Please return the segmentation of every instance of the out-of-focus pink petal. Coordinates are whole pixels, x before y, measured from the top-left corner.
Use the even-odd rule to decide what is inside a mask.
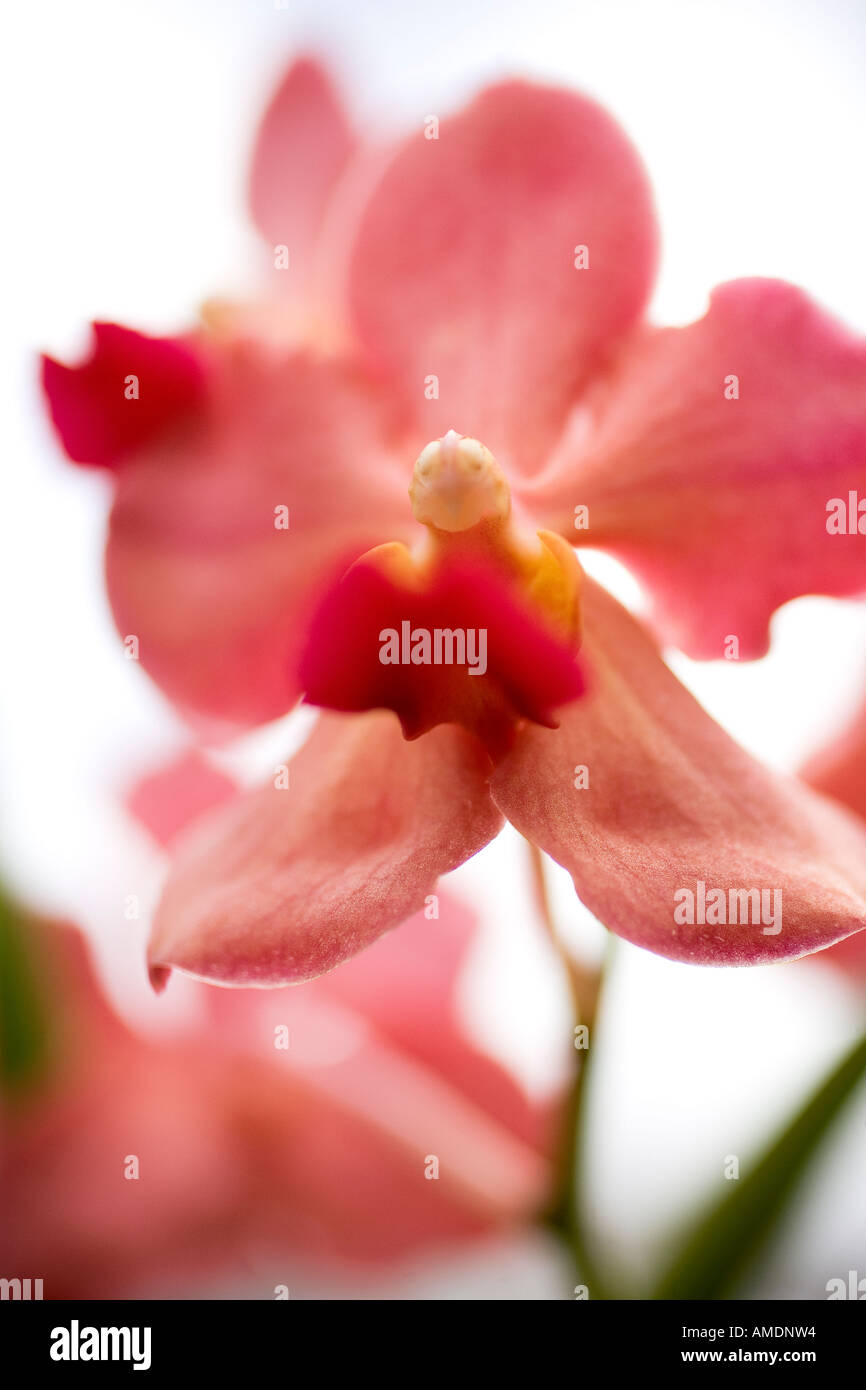
[[[227,1263],[248,1217],[242,1155],[232,1114],[217,1099],[225,1087],[219,1062],[199,1045],[148,1046],[126,1029],[102,996],[79,935],[70,930],[34,924],[35,960],[48,995],[53,1065],[44,1082],[0,1118],[0,1263],[5,1270],[44,1279],[44,1298],[116,1296],[160,1276],[181,1280],[208,1272],[217,1258]]]
[[[859,932],[842,940],[824,951],[819,952],[808,960],[822,965],[827,965],[856,980],[866,981],[866,933]]]
[[[866,821],[866,704],[864,704],[847,727],[834,739],[814,754],[801,770],[801,777],[819,792],[845,805]],[[845,939],[817,958],[820,962],[832,965],[859,978],[866,978],[866,932]]]
[[[544,1107],[532,1105],[506,1072],[471,1042],[459,1017],[456,993],[458,978],[479,925],[471,910],[448,893],[438,890],[430,905],[337,969],[290,992],[209,990],[203,995],[208,1013],[224,1045],[270,1056],[277,1027],[283,1022],[291,1033],[288,1062],[300,1067],[315,1066],[330,1053],[352,1020],[343,1017],[346,1011],[388,1045],[432,1071],[527,1142],[543,1149]]]
[[[490,780],[493,798],[516,827],[570,871],[581,899],[612,931],[668,958],[703,964],[752,964],[814,952],[866,927],[866,834],[857,822],[799,783],[762,768],[715,724],[666,667],[651,639],[634,619],[597,585],[586,583],[584,649],[591,677],[588,695],[564,713],[561,728],[552,732],[529,726]],[[764,901],[734,899],[735,914],[750,917],[747,923],[722,922],[718,897],[700,922],[701,883],[706,896],[720,889],[727,919],[733,890],[767,890]],[[693,895],[695,922],[676,921],[689,910],[685,890]]]
[[[199,347],[189,338],[152,338],[115,323],[94,323],[91,355],[81,364],[70,367],[46,356],[42,358],[42,383],[55,428],[71,461],[78,463],[114,468],[149,444],[167,434],[184,435],[197,424],[208,390],[208,365]]]
[[[237,792],[237,787],[233,780],[207,760],[199,750],[190,747],[168,764],[142,777],[132,788],[126,799],[127,808],[137,821],[146,828],[159,845],[168,848],[187,827],[202,814],[232,799]]]
[[[866,589],[866,345],[794,287],[779,281],[754,279],[731,282],[715,290],[706,316],[688,327],[653,330],[637,336],[608,378],[587,399],[583,424],[549,476],[524,490],[524,500],[571,540],[611,549],[648,584],[662,635],[696,657],[720,657],[730,636],[738,638],[740,657],[757,657],[767,650],[769,617],[779,604],[804,593],[850,594]],[[846,516],[852,489],[863,501],[862,533],[828,534],[828,501],[843,498]],[[575,531],[574,508],[587,505],[589,529]]]
[[[149,449],[120,474],[108,541],[106,579],[120,634],[138,636],[141,664],[179,706],[237,724],[262,722],[284,714],[300,695],[296,672],[307,607],[339,558],[352,559],[386,535],[400,536],[411,522],[403,470],[393,463],[384,445],[381,411],[365,383],[346,365],[301,354],[280,355],[238,344],[221,352],[207,424],[195,441]]]
[[[509,576],[484,560],[450,560],[431,576],[426,588],[418,588],[417,574],[393,576],[381,568],[375,551],[361,558],[323,597],[312,619],[299,670],[308,702],[344,712],[388,707],[397,713],[407,739],[447,722],[460,724],[477,735],[493,755],[507,745],[518,719],[527,718],[555,727],[554,711],[583,693],[584,682],[571,639],[556,633],[522,596]],[[466,646],[463,664],[382,663],[383,633],[392,632],[410,653],[410,634],[416,630],[429,633],[445,631],[473,635],[474,647]]]
[[[184,1039],[158,1044],[132,1034],[113,1013],[98,987],[78,933],[40,926],[38,964],[58,1042],[51,1077],[0,1119],[0,1265],[44,1280],[44,1298],[138,1296],[244,1268],[248,1260],[305,1256],[370,1262],[448,1243],[535,1215],[545,1199],[557,1122],[556,1102],[531,1103],[503,1070],[465,1037],[455,1005],[456,976],[474,927],[466,912],[442,896],[438,920],[419,916],[341,972],[298,991],[201,991],[202,1025]],[[287,1027],[287,1048],[276,1045]]]
[[[404,742],[397,719],[389,713],[347,717],[324,716],[299,754],[288,764],[288,788],[283,775],[207,821],[180,852],[154,922],[149,954],[152,980],[160,988],[172,966],[207,980],[236,985],[277,985],[312,978],[348,958],[417,910],[440,876],[471,856],[494,836],[502,823],[487,794],[488,761],[476,739],[454,726],[443,726],[411,744]]]
[[[866,820],[866,703],[864,703],[848,726],[835,738],[813,755],[801,770],[802,778],[820,792],[846,805],[861,817]]]
[[[348,963],[304,987],[314,1001],[320,998],[336,1001],[358,1013],[374,1027],[378,1035],[423,1065],[432,1068],[463,1094],[541,1152],[550,1150],[550,1115],[545,1107],[530,1103],[509,1075],[469,1040],[457,1014],[456,984],[478,924],[467,907],[446,893],[437,890],[434,917],[421,912]]]
[[[294,62],[285,74],[262,119],[253,152],[250,180],[250,202],[252,215],[263,236],[272,247],[286,246],[289,254],[289,268],[275,276],[278,288],[284,284],[296,295],[307,290],[311,276],[313,249],[330,196],[356,145],[346,117],[328,76],[315,61],[305,58]]]
[[[429,122],[399,152],[365,210],[354,251],[351,296],[355,322],[363,340],[399,382],[422,444],[453,428],[483,440],[508,470],[532,470],[541,464],[580,386],[643,308],[656,267],[656,231],[648,185],[639,159],[618,126],[592,101],[568,92],[509,81],[484,91],[464,113],[443,120],[436,140]],[[589,266],[575,268],[582,255],[585,246]]]
[[[487,1224],[528,1215],[542,1204],[557,1127],[555,1104],[530,1102],[505,1071],[467,1038],[456,1008],[456,978],[475,926],[468,911],[440,894],[436,919],[420,913],[346,965],[296,991],[208,991],[208,1013],[223,1046],[246,1050],[263,1062],[270,1058],[270,1091],[283,1082],[303,1089],[303,1145],[270,1101],[278,1132],[261,1145],[272,1161],[273,1230],[287,1229],[294,1246],[365,1259],[395,1255],[420,1243],[438,1245],[480,1231]],[[438,1161],[438,1179],[424,1178],[432,1157]],[[287,1047],[275,1049],[277,1033],[287,1031]],[[349,1182],[348,1155],[357,1159]]]
[[[537,1213],[544,1201],[550,1168],[537,1153],[436,1074],[370,1037],[349,1057],[317,1070],[315,1092],[302,1100],[297,1119],[304,1128],[304,1144],[284,1128],[261,1158],[288,1179],[293,1199],[291,1207],[273,1200],[272,1230],[284,1229],[294,1245],[312,1252],[365,1260],[391,1258],[419,1245],[438,1246],[479,1234],[492,1226]]]

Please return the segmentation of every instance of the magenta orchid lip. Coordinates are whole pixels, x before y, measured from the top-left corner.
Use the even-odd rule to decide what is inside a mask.
[[[412,626],[411,620],[403,619],[398,628],[385,628],[378,633],[380,645],[378,657],[381,664],[467,666],[469,676],[483,676],[487,669],[487,629],[416,628]]]

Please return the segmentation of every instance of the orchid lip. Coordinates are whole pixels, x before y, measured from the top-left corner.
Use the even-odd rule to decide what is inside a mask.
[[[584,693],[584,676],[575,656],[580,639],[580,568],[573,550],[560,536],[521,529],[511,513],[510,487],[492,454],[480,441],[451,431],[426,446],[417,459],[409,492],[414,515],[425,527],[428,535],[413,549],[398,541],[381,544],[358,558],[331,592],[325,595],[311,623],[300,668],[308,702],[344,712],[386,708],[396,711],[407,739],[415,738],[441,723],[461,724],[479,737],[494,757],[508,747],[523,719],[555,728],[554,711]]]

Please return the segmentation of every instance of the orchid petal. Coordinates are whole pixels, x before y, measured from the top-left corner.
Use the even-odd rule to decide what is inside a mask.
[[[252,215],[263,237],[274,248],[285,245],[288,253],[287,287],[299,295],[310,289],[314,247],[322,225],[328,201],[355,148],[355,141],[335,90],[323,68],[311,59],[300,59],[288,69],[263,116],[254,147],[250,175],[250,202]]]
[[[866,590],[866,344],[819,308],[799,289],[779,281],[753,279],[728,283],[715,290],[706,316],[686,327],[646,331],[636,336],[611,374],[585,399],[581,426],[546,476],[523,490],[523,501],[573,541],[610,549],[647,584],[661,636],[696,657],[759,657],[767,651],[769,618],[777,606],[804,593],[843,595]],[[831,509],[833,498],[844,509],[845,533],[833,533],[838,505]],[[575,530],[576,507],[587,507],[588,528]],[[854,520],[851,528],[849,494],[854,494]]]
[[[138,780],[127,795],[126,804],[130,813],[163,848],[169,848],[183,831],[199,817],[208,811],[231,800],[238,792],[233,780],[207,760],[198,748],[187,748],[168,764],[150,772]]]
[[[318,586],[381,537],[382,528],[399,537],[411,524],[403,477],[384,444],[384,420],[366,383],[346,363],[319,360],[302,353],[272,355],[241,344],[220,354],[207,426],[195,440],[148,450],[120,473],[110,525],[106,565],[109,592],[119,632],[136,636],[141,664],[180,707],[240,725],[267,721],[288,712],[301,693],[296,670],[307,613]]]
[[[490,779],[493,798],[516,828],[571,872],[580,899],[612,932],[665,957],[700,964],[750,964],[794,958],[827,946],[866,927],[866,830],[851,818],[795,780],[766,770],[728,737],[675,678],[642,626],[599,586],[587,581],[584,593],[584,655],[589,669],[589,693],[565,711],[556,732],[528,726]]]
[[[412,743],[405,743],[395,716],[379,713],[363,716],[322,716],[307,743],[273,783],[252,792],[202,824],[181,849],[154,921],[149,954],[152,981],[161,988],[172,966],[214,982],[237,985],[278,985],[307,979],[331,969],[416,911],[435,888],[438,877],[471,856],[496,834],[502,822],[487,793],[488,759],[469,733],[446,725]]]
[[[615,122],[591,99],[518,81],[487,88],[462,114],[443,120],[434,140],[420,131],[406,142],[377,187],[362,219],[354,251],[350,292],[356,326],[372,354],[393,374],[415,421],[419,445],[453,427],[483,441],[509,472],[539,468],[580,386],[644,308],[656,265],[656,231],[649,190],[639,158]]]

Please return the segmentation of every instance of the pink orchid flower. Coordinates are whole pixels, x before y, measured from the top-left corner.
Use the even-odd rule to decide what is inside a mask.
[[[134,1034],[102,996],[78,931],[50,924],[32,925],[32,941],[50,1004],[52,1063],[42,1083],[0,1111],[0,1265],[8,1277],[41,1277],[44,1298],[134,1296],[244,1269],[278,1271],[288,1258],[367,1276],[400,1257],[448,1250],[536,1217],[549,1193],[560,1106],[552,1100],[530,1102],[508,1073],[464,1036],[455,1007],[455,984],[476,926],[469,912],[444,896],[434,932],[422,914],[356,963],[303,991],[242,994],[199,988],[203,1020],[181,1038],[157,1041]]]
[[[866,926],[866,839],[862,826],[799,783],[767,771],[719,729],[666,667],[654,637],[597,584],[581,578],[572,545],[600,546],[627,563],[650,592],[654,634],[697,657],[762,656],[773,610],[800,593],[848,594],[864,588],[863,537],[827,533],[826,501],[863,485],[866,454],[866,346],[790,284],[746,279],[718,287],[703,318],[683,328],[657,328],[644,319],[658,252],[651,197],[639,158],[611,117],[584,96],[516,81],[489,88],[462,112],[411,134],[385,161],[358,149],[328,83],[308,62],[292,69],[266,116],[253,161],[253,210],[283,276],[297,254],[302,294],[290,309],[275,295],[261,313],[287,330],[267,333],[252,310],[225,310],[182,341],[104,343],[78,368],[46,362],[44,379],[55,423],[73,459],[110,466],[115,488],[106,560],[109,592],[120,633],[138,635],[142,663],[182,709],[225,722],[254,723],[284,714],[301,695],[350,714],[324,714],[282,785],[267,785],[208,821],[180,853],[154,925],[149,957],[155,984],[174,967],[219,983],[273,985],[312,977],[338,964],[416,911],[439,879],[489,842],[505,819],[571,872],[579,898],[613,932],[672,959],[739,965],[791,958],[826,947]],[[488,630],[496,644],[485,673],[385,665],[372,639],[421,614],[423,627]],[[118,409],[118,393],[137,365],[150,412]],[[753,915],[762,894],[780,906],[770,919]]]

